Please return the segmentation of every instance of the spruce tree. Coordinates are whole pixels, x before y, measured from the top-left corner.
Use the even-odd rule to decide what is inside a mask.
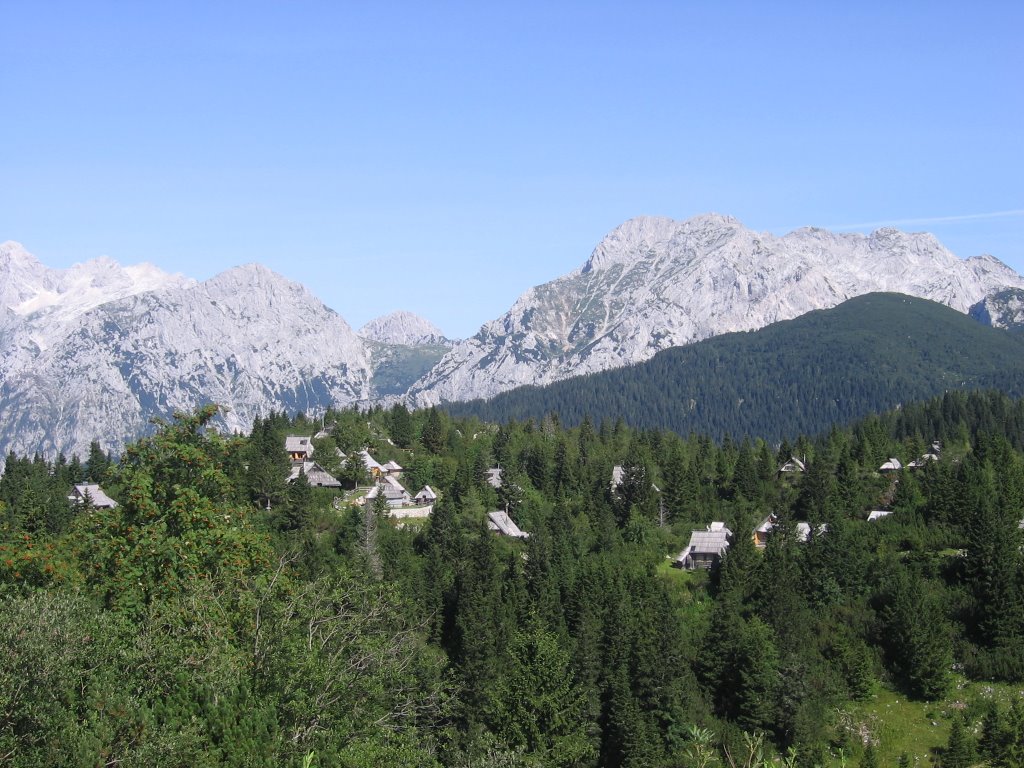
[[[414,437],[414,429],[412,417],[407,408],[402,403],[396,403],[392,408],[390,412],[390,428],[391,438],[397,447],[406,448],[411,448]]]
[[[873,744],[869,743],[865,748],[859,764],[860,768],[879,768],[879,763],[875,748]]]
[[[946,748],[943,754],[942,761],[943,768],[969,768],[973,762],[974,754],[973,743],[964,726],[963,719],[957,715],[953,720]]]

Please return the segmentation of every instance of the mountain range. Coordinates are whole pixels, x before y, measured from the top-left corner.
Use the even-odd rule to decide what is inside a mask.
[[[819,433],[910,402],[927,400],[949,390],[996,389],[1014,397],[1024,396],[1024,335],[988,327],[942,304],[901,294],[876,293],[856,297],[830,309],[818,310],[753,331],[724,334],[659,353],[649,361],[541,386],[524,386],[488,399],[446,404],[445,408],[457,416],[475,416],[485,421],[540,420],[554,413],[564,426],[575,426],[588,416],[595,424],[609,414],[637,428],[671,429],[679,434],[703,433],[716,439],[760,436],[771,442]]]
[[[400,312],[372,321],[357,332],[306,289],[256,265],[239,266],[202,283],[146,264],[124,267],[105,257],[63,270],[48,269],[15,242],[0,244],[0,451],[52,455],[57,452],[84,454],[93,439],[112,450],[149,428],[150,420],[212,400],[226,407],[222,427],[246,431],[255,416],[278,410],[315,412],[330,406],[401,400],[417,406],[491,396],[524,384],[537,385],[643,362],[661,351],[733,331],[752,330],[875,291],[892,291],[937,301],[992,325],[1012,327],[1024,321],[1024,278],[989,255],[960,260],[929,235],[881,229],[868,236],[805,228],[781,237],[750,231],[733,218],[711,214],[684,221],[647,217],[629,220],[605,237],[579,270],[529,290],[501,317],[484,325],[471,339],[453,343],[428,321]]]
[[[574,376],[642,362],[662,350],[733,331],[752,330],[817,309],[829,308],[857,295],[881,291],[896,292],[937,301],[963,312],[1000,289],[1024,287],[1024,278],[990,255],[960,260],[929,234],[910,234],[886,227],[867,236],[805,227],[780,237],[747,229],[734,218],[711,214],[679,222],[668,218],[640,217],[628,221],[607,235],[581,267],[567,275],[526,291],[505,315],[483,326],[476,335],[456,345],[427,375],[410,388],[410,400],[418,406],[492,396],[517,386],[544,384]]]

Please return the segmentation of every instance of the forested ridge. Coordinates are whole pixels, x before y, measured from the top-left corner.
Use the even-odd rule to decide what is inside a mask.
[[[846,424],[867,414],[935,396],[951,389],[997,389],[1015,396],[1024,395],[1024,337],[986,326],[942,304],[905,295],[876,293],[854,298],[834,308],[816,311],[751,332],[726,334],[686,346],[664,350],[647,362],[540,386],[521,387],[487,400],[444,404],[445,409],[457,416],[472,416],[491,421],[537,419],[554,412],[565,425],[579,425],[584,418],[611,414],[636,427],[670,429],[682,435],[693,431],[720,439],[727,435],[757,437],[773,441],[826,431],[832,424]]]
[[[0,485],[0,760],[11,766],[574,766],[682,768],[735,765],[1023,765],[1024,756],[1024,403],[996,392],[949,394],[779,444],[628,427],[623,420],[565,426],[554,416],[495,425],[434,410],[330,411],[322,422],[278,414],[257,422],[250,437],[221,435],[209,428],[215,406],[180,416],[114,459],[95,446],[85,461],[9,455]],[[378,460],[401,463],[405,487],[433,486],[441,497],[428,522],[397,525],[381,503],[353,505],[349,494],[309,486],[303,475],[289,485],[285,436],[317,434],[315,455],[350,486],[368,482],[359,465],[339,458],[367,447]],[[691,535],[714,520],[735,532],[721,565],[706,573],[669,568]],[[94,481],[120,504],[111,510],[67,502],[72,483]],[[502,539],[487,529],[485,512],[504,508],[530,538]],[[938,442],[938,458],[891,474],[878,469],[892,457],[908,466]],[[776,516],[764,550],[756,548],[751,532],[771,513]],[[909,706],[921,716],[905,728],[886,723]],[[492,467],[503,469],[500,489],[486,481]],[[794,456],[805,471],[778,472]],[[870,523],[867,512],[880,509],[892,514]]]

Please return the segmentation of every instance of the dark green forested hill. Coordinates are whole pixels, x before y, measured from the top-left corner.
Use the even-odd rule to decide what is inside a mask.
[[[646,363],[559,382],[545,387],[522,387],[489,400],[445,405],[453,415],[474,415],[486,420],[540,418],[553,412],[567,425],[579,424],[584,417],[621,419],[638,428],[664,428],[683,434],[694,431],[715,436],[758,436],[771,440],[821,432],[836,424],[955,389],[995,388],[1012,395],[1024,394],[1024,338],[983,325],[942,304],[897,294],[871,294],[850,300],[833,309],[818,311],[753,332],[728,334],[684,347],[664,351]]]

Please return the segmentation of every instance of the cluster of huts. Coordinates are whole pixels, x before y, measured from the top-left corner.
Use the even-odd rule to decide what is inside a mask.
[[[381,464],[365,449],[349,457],[340,454],[341,461],[356,460],[362,462],[371,480],[371,488],[356,502],[365,505],[383,496],[391,518],[424,518],[430,516],[439,495],[428,485],[424,485],[414,496],[403,486],[401,479],[403,468],[393,460]],[[314,460],[314,436],[288,435],[285,441],[285,451],[289,457],[291,465],[288,482],[293,482],[303,474],[310,486],[337,489],[343,488],[341,482]],[[68,497],[69,502],[79,505],[89,502],[96,509],[115,508],[118,504],[97,484],[78,484],[73,487]],[[520,539],[527,539],[530,534],[520,529],[505,509],[487,512],[487,527],[499,535]],[[496,467],[487,471],[486,481],[496,489],[502,486],[501,469]]]
[[[673,566],[690,570],[709,569],[718,563],[728,549],[733,535],[723,522],[712,522],[703,530],[693,530],[688,546],[673,560]],[[896,457],[891,457],[878,468],[880,474],[896,473],[904,469],[913,470],[924,468],[928,463],[938,461],[942,445],[937,441],[932,443],[931,450],[905,466]],[[776,515],[769,515],[753,530],[752,535],[755,546],[762,549],[767,545],[768,536],[777,523]],[[805,461],[792,457],[778,468],[778,474],[801,473],[806,471]],[[797,522],[795,532],[799,541],[806,542],[811,537],[811,526],[806,522]],[[893,514],[891,510],[880,509],[870,511],[866,521],[873,522]],[[828,526],[823,524],[815,532],[820,535],[828,532]],[[621,469],[618,478],[613,474],[613,485],[621,479]]]
[[[427,484],[413,496],[401,483],[402,467],[394,460],[381,464],[365,449],[349,458],[339,453],[342,461],[357,460],[363,463],[372,481],[371,487],[358,503],[365,504],[383,496],[389,509],[390,516],[400,518],[429,516],[438,497],[435,491]],[[724,522],[713,521],[702,530],[693,530],[688,545],[673,561],[674,566],[691,570],[712,568],[718,563],[729,548],[733,533]],[[341,483],[314,460],[313,436],[288,435],[285,442],[285,450],[291,461],[289,483],[303,474],[311,486],[341,489]],[[67,497],[72,504],[91,503],[96,509],[113,508],[118,504],[97,484],[76,484]],[[520,539],[529,538],[529,533],[521,530],[505,509],[487,512],[488,527],[497,534]],[[940,443],[934,442],[930,451],[904,466],[897,458],[890,458],[877,469],[882,474],[923,468],[930,462],[939,461]],[[752,532],[753,543],[759,548],[764,548],[777,521],[775,515],[768,515]],[[792,457],[778,468],[780,474],[805,472],[805,461]],[[485,480],[496,489],[502,488],[502,471],[499,466],[487,470]],[[805,522],[797,522],[795,531],[799,541],[807,541],[811,535],[811,526]],[[623,482],[623,467],[616,465],[613,469],[611,483],[613,491]],[[871,510],[866,520],[875,521],[892,514],[891,510]],[[816,530],[819,535],[827,532],[827,525],[822,525]]]
[[[371,455],[368,450],[364,449],[351,456],[339,455],[343,463],[352,460],[362,462],[371,480],[371,487],[358,503],[371,503],[380,496],[384,498],[392,517],[428,517],[431,513],[438,494],[427,484],[413,496],[403,485],[400,479],[404,468],[392,460],[382,464]],[[285,450],[289,456],[292,466],[288,481],[293,482],[303,473],[311,486],[341,489],[341,483],[314,460],[313,436],[291,435],[286,437]]]
[[[437,494],[429,485],[425,485],[413,496],[401,482],[403,468],[393,460],[381,464],[365,449],[350,457],[339,454],[342,461],[357,460],[363,463],[371,480],[371,487],[357,503],[362,504],[373,503],[378,497],[383,497],[389,509],[389,516],[396,518],[420,518],[429,517],[438,498]],[[291,435],[286,438],[285,450],[289,455],[292,465],[289,483],[303,474],[311,486],[341,489],[341,483],[314,460],[313,436]],[[499,535],[522,539],[528,538],[529,534],[521,530],[505,509],[487,512],[488,528]],[[488,468],[485,480],[497,490],[502,484],[502,472],[500,467]]]

